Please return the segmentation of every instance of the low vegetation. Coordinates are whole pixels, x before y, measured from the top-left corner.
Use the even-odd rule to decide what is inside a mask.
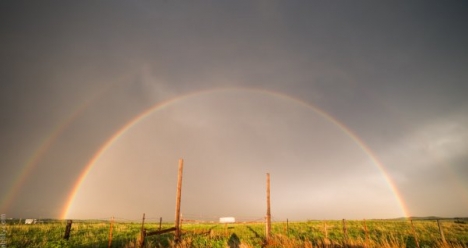
[[[276,222],[272,224],[271,236],[266,242],[265,231],[265,225],[261,223],[236,223],[232,224],[200,223],[182,224],[182,237],[178,247],[338,247],[468,247],[468,223],[462,219],[452,220],[440,220],[443,233],[441,233],[436,220],[414,220],[412,226],[409,220],[364,220],[345,221],[345,229],[342,221],[331,221],[283,222]],[[6,247],[108,247],[110,236],[110,221],[81,221],[75,220],[72,225],[69,241],[63,238],[66,225],[66,221],[48,221],[31,225],[19,224],[13,221],[6,224]],[[112,247],[139,247],[140,241],[141,223],[123,222],[115,222],[112,226]],[[144,247],[175,247],[173,231],[162,235],[147,236]],[[145,223],[145,227],[148,231],[159,230],[159,223]],[[172,227],[173,223],[165,223],[160,228],[164,229]]]

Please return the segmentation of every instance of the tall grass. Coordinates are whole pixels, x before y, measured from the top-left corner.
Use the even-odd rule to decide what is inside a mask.
[[[175,245],[173,233],[167,233],[162,235],[150,236],[145,239],[145,247],[260,247],[382,247],[417,247],[417,243],[422,247],[468,247],[468,224],[446,221],[442,222],[446,243],[442,240],[436,221],[414,221],[415,233],[408,221],[374,221],[346,221],[346,234],[343,228],[342,221],[314,221],[286,223],[278,222],[272,224],[272,234],[269,240],[265,241],[265,225],[261,223],[209,224],[186,224],[182,226],[183,233],[181,242]],[[74,221],[69,240],[63,240],[66,222],[57,222],[31,225],[7,224],[7,247],[108,247],[110,223],[103,221]],[[138,247],[141,227],[140,223],[117,222],[113,224],[112,247]],[[146,223],[145,228],[149,230],[158,230],[159,224],[154,223]],[[163,229],[173,227],[173,223],[167,223],[162,226]]]

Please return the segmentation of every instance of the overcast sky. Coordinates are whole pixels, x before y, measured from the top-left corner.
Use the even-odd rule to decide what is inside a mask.
[[[468,16],[468,3],[461,1],[193,1],[189,3],[177,1],[106,1],[42,2],[0,1],[0,185],[1,213],[16,218],[110,218],[139,219],[144,212],[150,218],[174,219],[178,158],[184,158],[182,213],[185,219],[213,219],[228,215],[244,220],[262,219],[266,213],[265,174],[271,173],[272,220],[391,218],[405,216],[468,216]],[[67,212],[67,205],[74,187],[93,157],[97,158],[79,188]],[[120,131],[121,136],[109,142]]]

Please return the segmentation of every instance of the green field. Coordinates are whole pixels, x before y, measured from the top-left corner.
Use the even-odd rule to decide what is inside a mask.
[[[345,223],[346,231],[343,227],[343,221],[333,221],[281,222],[273,222],[270,240],[265,241],[265,223],[236,223],[230,224],[204,223],[183,223],[182,228],[182,236],[179,247],[419,247],[442,247],[468,247],[468,221],[440,220],[441,225],[446,242],[444,242],[436,220],[414,220],[414,230],[409,220],[350,220]],[[84,221],[74,220],[68,241],[63,239],[66,225],[66,221],[51,221],[30,225],[22,224],[12,221],[4,225],[6,247],[108,247],[111,225],[109,221]],[[112,226],[112,247],[139,247],[141,223],[133,222],[116,222]],[[145,240],[145,247],[174,247],[174,233],[170,232],[160,235],[148,236]],[[144,228],[148,231],[159,230],[159,223],[145,223]],[[173,223],[163,223],[162,229],[173,227]]]

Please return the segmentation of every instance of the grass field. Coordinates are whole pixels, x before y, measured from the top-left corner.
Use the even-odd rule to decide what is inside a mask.
[[[468,223],[462,221],[446,220],[440,221],[445,239],[444,243],[436,220],[420,220],[414,221],[414,232],[409,220],[363,220],[346,221],[346,230],[344,230],[342,221],[279,222],[273,222],[271,236],[267,243],[265,239],[265,225],[261,223],[244,223],[222,224],[213,223],[197,224],[182,224],[182,240],[178,247],[419,247],[461,247],[468,247]],[[7,223],[4,227],[6,247],[109,247],[110,223],[106,221],[81,221],[75,220],[72,226],[69,240],[63,240],[66,225],[66,221],[52,221],[31,225],[20,224],[13,222]],[[112,247],[138,247],[141,228],[141,223],[121,222],[115,222],[112,226]],[[174,233],[170,232],[162,235],[148,236],[145,240],[145,247],[174,247]],[[159,223],[145,223],[145,229],[150,231],[159,229]],[[162,229],[173,227],[173,223],[163,223]]]

